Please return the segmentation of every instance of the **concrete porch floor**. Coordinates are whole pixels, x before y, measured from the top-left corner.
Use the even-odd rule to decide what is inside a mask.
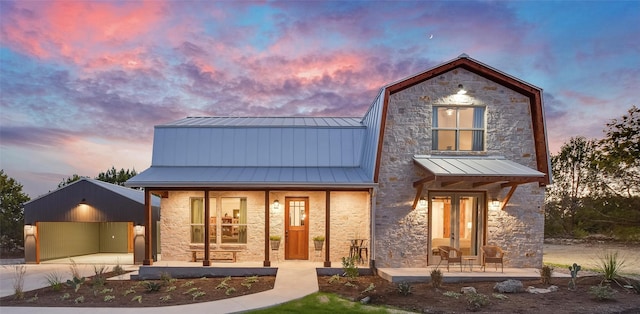
[[[485,272],[481,269],[480,265],[474,265],[471,271],[467,266],[462,272],[458,265],[452,265],[449,272],[444,268],[440,267],[443,277],[443,282],[459,282],[500,281],[510,279],[522,280],[539,279],[540,277],[539,270],[534,268],[505,268],[503,273],[499,266],[496,272],[495,267],[487,267]],[[430,272],[436,268],[436,266],[424,268],[377,268],[379,276],[393,283],[406,282],[430,282]],[[568,274],[558,273],[554,273],[553,277],[570,277]]]

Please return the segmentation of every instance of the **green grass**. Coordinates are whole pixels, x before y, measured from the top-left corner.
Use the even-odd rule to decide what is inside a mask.
[[[389,313],[388,309],[383,307],[364,305],[357,302],[353,302],[340,298],[334,294],[318,292],[296,300],[292,301],[276,306],[261,310],[251,311],[248,313]]]

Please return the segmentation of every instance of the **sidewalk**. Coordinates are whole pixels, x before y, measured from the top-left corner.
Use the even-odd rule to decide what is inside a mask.
[[[316,269],[308,263],[283,262],[278,264],[278,269],[274,289],[254,294],[233,298],[216,301],[174,306],[138,308],[84,308],[54,307],[41,308],[35,307],[0,307],[0,313],[5,314],[23,314],[40,313],[63,314],[73,313],[82,314],[90,311],[95,314],[112,314],[113,312],[134,314],[141,313],[165,314],[183,312],[230,313],[241,312],[273,306],[303,297],[318,291]]]

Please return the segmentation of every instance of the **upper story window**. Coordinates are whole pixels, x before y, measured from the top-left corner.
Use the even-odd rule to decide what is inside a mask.
[[[434,106],[433,109],[432,149],[440,151],[484,151],[485,121],[484,115],[485,107],[439,106]]]

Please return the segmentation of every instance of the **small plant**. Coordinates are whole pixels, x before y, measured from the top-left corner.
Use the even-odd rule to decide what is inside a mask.
[[[111,295],[106,295],[103,300],[105,301],[103,302],[109,302],[115,299],[115,296]]]
[[[606,252],[601,256],[599,256],[599,260],[596,265],[599,272],[601,272],[604,278],[604,281],[615,281],[620,275],[621,270],[625,267],[626,261],[623,257],[619,257],[619,253],[617,251],[613,252]]]
[[[351,282],[347,281],[345,284],[345,286],[350,287],[356,288],[357,286]]]
[[[259,281],[259,278],[256,274],[255,276],[246,277],[244,281],[244,282],[251,283],[255,283]]]
[[[21,300],[24,298],[24,279],[27,269],[25,265],[17,265],[15,266],[14,267],[14,279],[13,283],[14,295],[14,299]]]
[[[85,300],[84,296],[80,296],[74,299],[74,303],[77,304],[84,303]]]
[[[270,241],[279,241],[281,240],[281,236],[279,235],[270,235],[269,237]]]
[[[360,293],[363,294],[373,291],[376,287],[373,283],[372,283],[370,283],[370,284],[365,290]]]
[[[93,266],[94,270],[94,276],[92,280],[92,286],[95,287],[101,287],[105,285],[106,279],[105,275],[107,268],[105,265],[95,265]]]
[[[190,287],[194,285],[194,281],[190,281],[192,280],[188,281],[182,284],[180,287]]]
[[[221,283],[216,286],[216,289],[227,289],[229,288],[229,284],[228,286],[227,282],[232,279],[231,278],[230,276],[226,277],[221,281]]]
[[[162,287],[162,283],[149,281],[144,281],[143,283],[143,287],[145,288],[147,292],[155,292],[159,291]]]
[[[193,287],[184,292],[182,293],[186,295],[187,294],[192,294],[192,293],[197,291],[200,289],[196,287]]]
[[[478,293],[467,293],[469,294],[465,294],[467,300],[468,308],[471,311],[478,311],[480,308],[489,304],[489,299],[486,295]]]
[[[136,293],[136,292],[133,287],[129,289],[124,292],[123,295],[126,296],[129,294],[133,294]]]
[[[505,295],[500,293],[493,293],[492,296],[497,299],[501,300],[505,300],[508,299],[508,296]]]
[[[616,292],[615,290],[611,288],[608,284],[602,285],[602,284],[598,286],[591,286],[589,290],[589,294],[590,294],[598,300],[601,301],[611,300]]]
[[[98,293],[103,294],[114,292],[113,291],[113,289],[111,288],[105,288],[103,289]]]
[[[173,299],[171,297],[170,295],[166,295],[161,297],[160,296],[159,300],[164,303],[168,302]]]
[[[244,282],[243,282],[240,284],[248,289],[246,290],[250,290],[252,286],[252,283]]]
[[[119,260],[118,263],[113,267],[112,271],[115,275],[119,276],[125,274],[126,272],[123,267],[119,264]]]
[[[236,292],[236,289],[234,287],[230,287],[226,289],[225,294],[226,296],[227,294],[227,296],[232,294],[232,293]]]
[[[62,279],[60,274],[56,272],[51,272],[53,273],[48,273],[45,277],[47,284],[51,287],[53,291],[60,291],[62,288],[63,282],[62,284]]]
[[[554,269],[554,268],[548,265],[544,265],[541,269],[540,271],[540,275],[541,283],[544,285],[549,285],[551,282],[552,276]]]
[[[412,293],[412,285],[407,282],[402,282],[398,284],[397,289],[398,293],[404,296],[407,296]]]
[[[571,279],[569,283],[569,290],[575,290],[576,288],[576,280],[578,272],[581,270],[581,266],[576,264],[577,263],[573,263],[573,265],[568,267],[568,268],[570,271],[571,275]]]
[[[60,300],[64,300],[63,301],[68,299],[70,298],[70,294],[68,293],[64,293],[60,298]]]
[[[166,284],[170,284],[176,281],[176,279],[172,278],[172,275],[168,272],[161,272],[160,275],[160,280],[161,280]]]
[[[76,294],[84,282],[85,280],[85,278],[83,277],[81,278],[75,277],[74,276],[72,280],[67,280],[66,282],[67,286],[68,286],[74,289],[74,292],[76,292]]]
[[[332,276],[331,276],[328,281],[329,284],[334,284],[332,283],[340,282],[341,277],[339,277],[341,276],[337,274]]]
[[[136,295],[138,296],[134,296],[131,300],[132,302],[135,301],[136,301],[141,304],[142,302],[142,295]]]
[[[434,288],[438,288],[441,287],[443,279],[443,275],[441,271],[437,268],[433,270],[432,270],[430,274],[431,279],[431,283]]]
[[[76,263],[74,259],[70,259],[70,263],[69,267],[70,273],[72,278],[81,278],[81,277],[78,266]]]
[[[32,303],[37,301],[38,299],[38,297],[37,292],[34,296],[26,300],[27,303]]]
[[[317,235],[319,236],[314,236],[313,239],[313,241],[324,241],[325,239],[325,237],[321,235]]]
[[[463,294],[452,291],[447,291],[443,293],[444,296],[451,297],[457,299]]]
[[[199,297],[206,295],[207,294],[203,291],[199,290],[191,294],[193,298],[192,300],[194,300]]]
[[[174,291],[177,287],[174,285],[172,286],[168,286],[165,291],[168,292]]]
[[[355,257],[342,257],[342,268],[344,272],[343,276],[345,276],[351,280],[355,279],[359,276],[359,272],[355,263],[356,259]]]

